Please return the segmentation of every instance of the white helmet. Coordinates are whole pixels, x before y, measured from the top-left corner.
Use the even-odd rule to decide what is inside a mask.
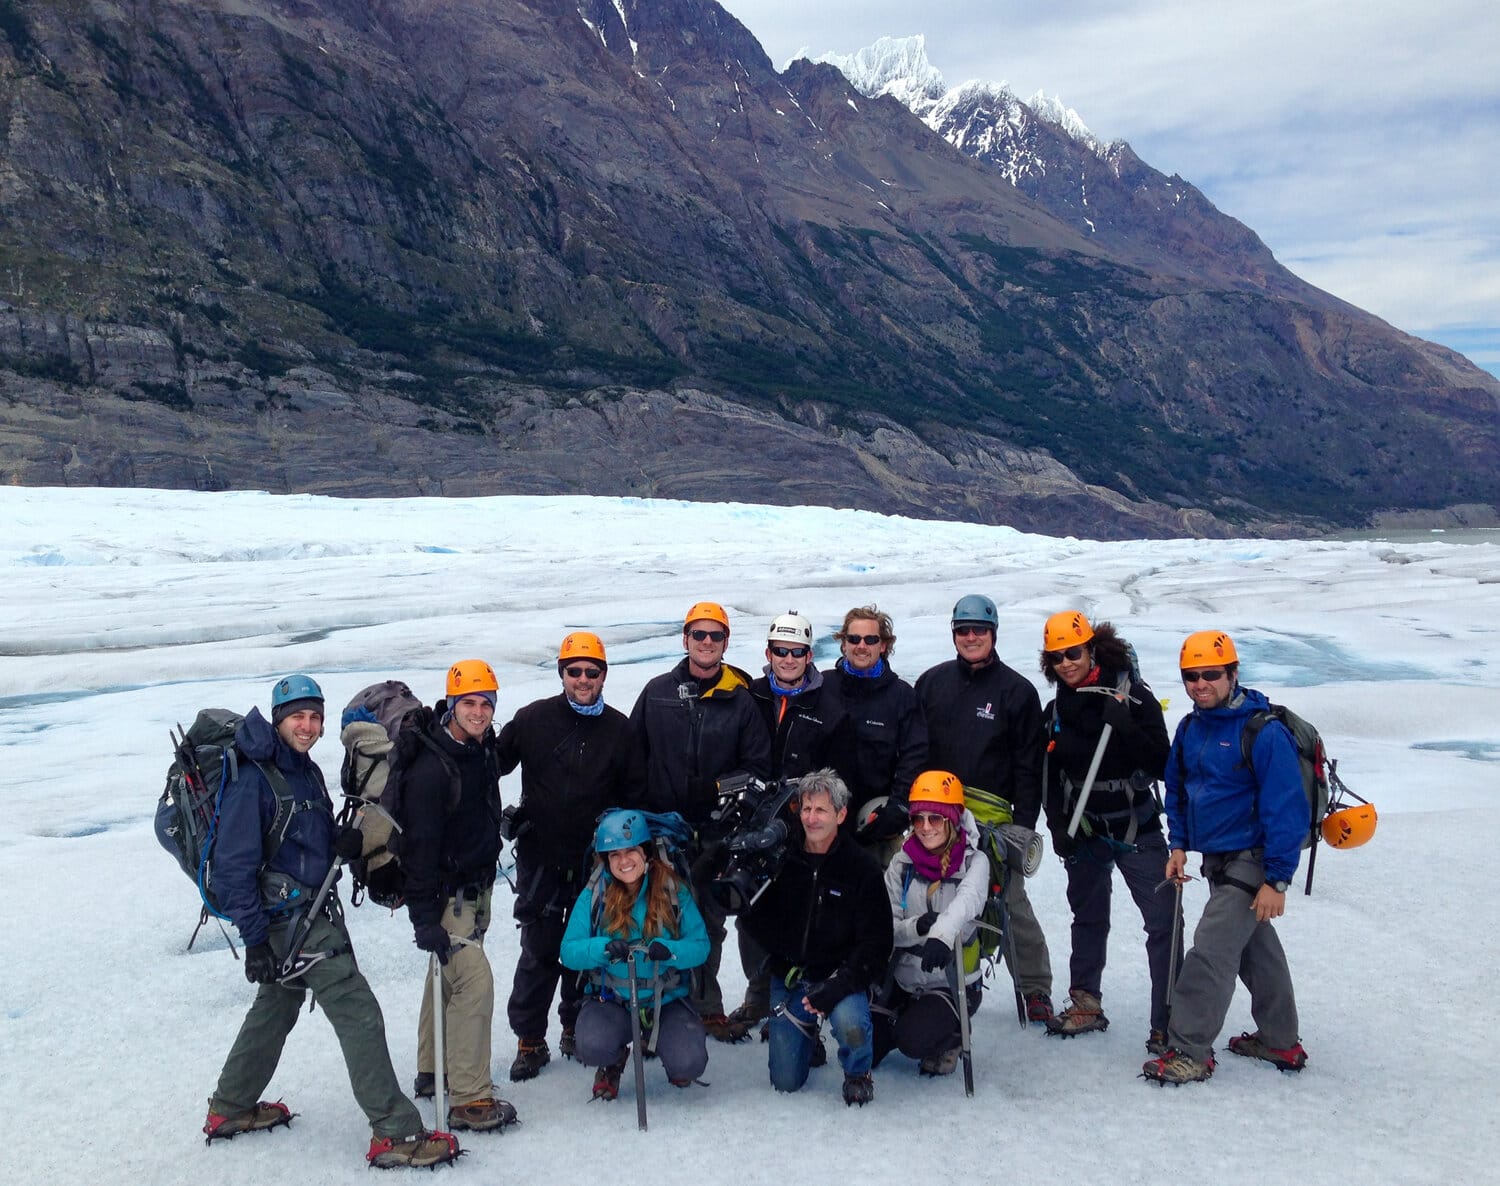
[[[808,619],[794,612],[789,612],[775,618],[771,624],[767,637],[767,643],[780,643],[798,646],[812,646],[812,625]]]

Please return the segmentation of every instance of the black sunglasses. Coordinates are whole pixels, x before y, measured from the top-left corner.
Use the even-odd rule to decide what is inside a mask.
[[[696,629],[688,632],[689,637],[694,641],[701,642],[707,640],[717,643],[725,641],[729,632],[721,630],[712,630]]]
[[[879,644],[882,640],[882,636],[878,634],[872,635],[847,634],[843,636],[843,641],[852,645],[856,645],[860,643],[871,646]]]
[[[1182,670],[1181,676],[1184,683],[1191,684],[1201,681],[1210,682],[1217,682],[1225,676],[1227,670],[1222,669],[1188,670]]]
[[[1075,645],[1064,650],[1058,651],[1045,651],[1045,658],[1049,665],[1055,665],[1065,660],[1072,662],[1081,659],[1086,653],[1087,648],[1082,645]]]
[[[600,667],[570,666],[563,669],[567,677],[575,679],[585,678],[590,680],[599,678],[604,671]]]
[[[810,648],[805,646],[798,646],[792,647],[777,645],[772,645],[768,647],[773,656],[783,657],[805,658],[810,652]]]
[[[953,626],[952,630],[953,636],[964,637],[986,635],[990,632],[990,627],[980,624],[962,624]]]

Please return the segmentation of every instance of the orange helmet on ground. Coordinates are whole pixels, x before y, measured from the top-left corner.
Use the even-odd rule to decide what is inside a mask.
[[[559,664],[586,658],[595,660],[602,665],[607,666],[606,650],[602,641],[596,634],[580,631],[568,634],[561,642],[557,660]]]
[[[914,803],[919,801],[954,805],[960,808],[964,807],[964,784],[955,774],[939,770],[930,770],[918,775],[912,785],[908,800]]]
[[[710,620],[720,623],[726,630],[730,630],[730,623],[726,612],[722,606],[716,603],[704,601],[694,604],[687,612],[684,618],[684,629],[694,621],[699,620]]]
[[[1361,803],[1330,812],[1321,823],[1321,832],[1324,842],[1333,847],[1346,849],[1358,847],[1368,842],[1374,835],[1378,820],[1374,805]]]
[[[446,685],[446,696],[452,700],[480,692],[498,692],[498,682],[492,667],[486,662],[476,659],[459,661],[449,669]]]
[[[1086,643],[1093,639],[1094,631],[1085,615],[1078,611],[1064,611],[1051,616],[1045,624],[1043,649],[1049,651],[1061,651],[1073,646]]]
[[[1184,640],[1180,654],[1179,669],[1219,666],[1239,662],[1233,639],[1222,631],[1208,630],[1193,633]]]

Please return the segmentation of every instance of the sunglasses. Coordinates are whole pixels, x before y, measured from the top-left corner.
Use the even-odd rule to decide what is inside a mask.
[[[990,626],[976,624],[955,625],[952,629],[952,634],[957,637],[983,636],[990,632]]]
[[[882,636],[878,634],[868,635],[847,634],[843,636],[843,641],[851,645],[857,645],[861,643],[868,646],[873,646],[882,642]]]
[[[810,648],[805,646],[789,646],[771,645],[769,649],[772,655],[778,657],[791,657],[800,659],[806,657],[810,652]]]
[[[563,669],[567,677],[574,679],[597,679],[604,673],[602,668],[588,666],[570,666]]]
[[[1217,682],[1225,676],[1227,670],[1221,669],[1191,670],[1182,670],[1181,675],[1184,684],[1193,684],[1200,681],[1211,682]]]
[[[728,632],[721,630],[712,630],[696,629],[688,632],[689,637],[695,642],[711,641],[718,643],[724,642],[728,636]]]
[[[1055,665],[1065,660],[1072,662],[1077,661],[1084,657],[1087,648],[1081,644],[1058,651],[1045,651],[1045,659],[1049,665]]]
[[[946,817],[938,813],[917,812],[910,815],[910,819],[913,826],[933,826],[947,822]]]

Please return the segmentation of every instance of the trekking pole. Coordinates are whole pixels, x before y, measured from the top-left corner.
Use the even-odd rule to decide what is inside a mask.
[[[1019,979],[1016,944],[1009,910],[1002,902],[1001,917],[1006,949],[1005,961],[1012,981],[1019,1025],[1022,1030],[1026,1029],[1028,1025],[1027,1007]]]
[[[1166,1004],[1169,1018],[1176,982],[1183,921],[1182,906],[1183,880],[1176,880],[1174,884],[1175,899],[1173,924],[1170,943],[1168,977],[1166,995]]]
[[[633,947],[628,956],[628,977],[632,1044],[632,1056],[636,1096],[638,1129],[643,1132],[647,1131],[647,1108],[645,1094],[645,1077],[641,1030],[639,995],[639,984],[635,956],[645,948]]]
[[[434,1097],[435,1114],[434,1131],[447,1131],[445,1024],[445,1006],[442,977],[442,962],[434,952],[430,957],[430,967],[432,1002],[435,1092]]]
[[[960,1052],[963,1068],[965,1093],[968,1098],[974,1095],[970,1024],[961,966],[962,946],[955,948],[949,963],[949,980],[959,1024],[960,1038]]]
[[[1086,776],[1085,782],[1076,804],[1067,829],[1067,835],[1070,839],[1075,836],[1085,812],[1086,806],[1100,767],[1105,750],[1112,732],[1112,726],[1106,722],[1103,727]]]

